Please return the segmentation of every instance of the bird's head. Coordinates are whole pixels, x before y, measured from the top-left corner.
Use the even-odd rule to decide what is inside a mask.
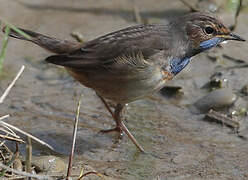
[[[188,39],[190,42],[191,50],[192,48],[191,56],[216,46],[217,45],[225,41],[233,40],[240,41],[245,41],[244,39],[239,36],[232,33],[218,18],[213,15],[209,13],[205,13],[199,12],[197,13],[193,13],[186,16],[185,15],[183,19],[179,20],[185,22],[185,28],[187,35]]]

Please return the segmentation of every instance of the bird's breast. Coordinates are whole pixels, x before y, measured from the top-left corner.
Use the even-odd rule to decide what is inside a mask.
[[[120,103],[128,103],[134,101],[154,92],[164,87],[167,81],[173,79],[173,74],[167,71],[163,70],[159,67],[154,66],[150,66],[149,69],[144,69],[140,71],[133,73],[129,72],[123,73],[114,73],[110,71],[103,71],[99,72],[95,71],[87,72],[82,71],[78,71],[74,69],[67,69],[72,76],[82,84],[95,90],[98,94],[107,99]]]

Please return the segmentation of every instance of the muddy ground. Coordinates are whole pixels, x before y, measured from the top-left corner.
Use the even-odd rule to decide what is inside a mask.
[[[70,150],[73,123],[78,98],[83,94],[74,165],[75,169],[79,169],[83,166],[90,166],[107,177],[115,179],[142,180],[162,179],[166,180],[217,179],[215,180],[233,179],[237,180],[248,179],[248,169],[247,112],[247,94],[241,92],[242,87],[248,84],[246,63],[248,63],[247,55],[248,49],[247,43],[232,42],[210,52],[201,54],[194,58],[190,65],[167,85],[181,87],[181,93],[168,93],[168,89],[128,105],[126,115],[126,124],[131,131],[148,153],[140,154],[126,135],[120,143],[115,144],[114,134],[99,134],[100,130],[112,127],[115,123],[93,91],[74,81],[62,68],[47,64],[43,60],[50,54],[44,50],[28,42],[10,39],[4,64],[4,74],[0,82],[1,93],[3,92],[21,66],[25,65],[26,69],[5,101],[1,106],[1,115],[9,113],[11,117],[6,121],[40,138],[54,147],[54,152],[33,142],[33,152],[35,156],[48,155],[55,155],[67,161]],[[16,1],[0,0],[0,17],[18,26],[62,39],[75,40],[70,36],[71,32],[80,32],[86,41],[111,31],[120,29],[131,25],[136,24],[133,10],[134,4],[133,0],[41,0],[20,0]],[[189,12],[188,8],[178,0],[171,1],[167,0],[136,0],[135,4],[140,10],[142,19],[147,22],[164,22]],[[225,114],[234,114],[238,120],[243,122],[239,131],[221,124],[212,122],[204,118],[205,114],[210,107],[229,105],[235,103],[231,107],[215,110]],[[234,11],[230,6],[230,1],[223,1],[215,6],[221,8],[217,13],[229,27],[234,21]],[[247,8],[244,8],[239,17],[236,33],[248,39],[248,20]],[[198,100],[211,92],[208,84],[214,74],[222,89],[221,94],[211,94],[203,100]],[[26,156],[24,144],[21,148],[22,155]],[[187,1],[197,5],[197,1]],[[0,32],[0,39],[4,36]],[[221,99],[223,92],[225,96]],[[98,177],[90,176],[94,179]]]

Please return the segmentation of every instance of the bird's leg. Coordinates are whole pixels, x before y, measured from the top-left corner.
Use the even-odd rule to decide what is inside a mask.
[[[132,135],[123,122],[122,120],[120,123],[121,124],[121,128],[128,136],[134,144],[141,152],[145,152],[143,148],[138,142],[133,135]]]
[[[117,104],[116,109],[115,107],[115,112],[113,113],[106,101],[101,96],[97,94],[103,103],[114,119],[116,123],[116,127],[112,129],[106,130],[104,130],[100,131],[104,133],[109,132],[116,131],[120,132],[120,138],[123,134],[122,131],[124,131],[132,141],[135,145],[141,152],[145,152],[143,148],[138,142],[135,138],[130,132],[125,125],[122,120],[122,112],[124,108],[124,105],[120,104]]]
[[[96,92],[97,95],[100,99],[106,108],[109,112],[113,118],[114,119],[115,119],[113,111],[111,109],[108,104],[103,97],[102,97],[97,93]]]
[[[135,138],[130,132],[127,128],[122,120],[122,113],[125,106],[126,105],[118,104],[117,105],[115,109],[115,114],[114,114],[116,118],[116,122],[118,122],[118,125],[122,131],[124,131],[134,144],[141,152],[145,152],[143,148],[138,142]]]
[[[120,139],[123,135],[122,129],[121,129],[119,120],[118,119],[117,117],[116,119],[116,114],[119,112],[116,112],[117,107],[116,109],[115,107],[115,112],[112,111],[108,104],[103,97],[102,97],[98,94],[96,93],[100,99],[103,103],[106,108],[109,112],[115,121],[116,123],[116,127],[111,129],[103,130],[99,131],[102,133],[106,133],[115,131],[119,132],[119,137]]]

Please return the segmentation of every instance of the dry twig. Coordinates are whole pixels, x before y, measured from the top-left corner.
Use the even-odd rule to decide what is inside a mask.
[[[19,70],[15,78],[14,79],[5,91],[4,93],[0,98],[0,104],[3,103],[4,99],[6,98],[9,93],[11,89],[14,85],[23,72],[25,68],[25,67],[23,64],[20,70]]]
[[[2,127],[0,127],[0,131],[4,132],[5,134],[6,132],[6,135],[0,134],[0,138],[4,139],[5,140],[16,141],[14,142],[24,143],[24,141],[18,136],[17,136],[13,130],[7,126],[2,125]],[[5,115],[5,116],[0,117],[0,121],[8,117],[9,117],[9,115]],[[5,142],[6,141],[2,141],[0,146],[2,146]]]
[[[190,11],[194,12],[198,12],[199,10],[195,7],[189,3],[185,0],[179,0],[190,9]]]
[[[28,142],[26,146],[26,163],[25,161],[26,168],[26,172],[31,173],[32,171],[31,167],[32,155],[32,147],[31,140],[28,136]]]
[[[20,143],[24,143],[24,141],[22,139],[8,136],[9,135],[4,135],[0,134],[0,138],[1,138],[11,141],[19,142]]]
[[[103,178],[104,179],[103,175],[97,172],[93,171],[89,172],[88,172],[82,175],[77,179],[79,180],[83,179],[82,178],[91,174],[94,174],[98,176],[99,177]]]
[[[234,21],[235,19],[234,26],[233,24],[230,28],[232,32],[233,31],[236,29],[238,22],[238,17],[242,8],[242,1],[244,0],[239,0],[239,2],[235,15],[234,19],[235,17]]]
[[[134,9],[134,14],[135,20],[136,22],[141,24],[142,23],[142,19],[140,13],[139,7],[138,7],[135,3],[133,7]]]
[[[43,145],[44,145],[53,150],[53,146],[52,148],[50,145],[34,136],[26,132],[25,132],[22,130],[14,126],[2,121],[0,121],[0,125],[1,124],[5,126],[9,127],[14,130],[19,132],[27,136]]]
[[[78,122],[80,110],[81,100],[81,96],[78,102],[76,114],[74,125],[72,140],[72,143],[70,156],[68,166],[67,175],[66,179],[68,180],[71,174],[72,162],[74,154],[75,143],[76,139],[77,131]]]
[[[7,166],[2,164],[3,163],[0,163],[0,167],[6,169],[8,171],[10,171],[14,173],[14,174],[21,175],[27,177],[39,179],[43,180],[47,179],[45,180],[52,180],[52,178],[48,176],[44,175],[37,175],[28,173],[21,171],[16,170],[11,168]]]
[[[8,166],[12,166],[12,165],[17,158],[19,158],[19,151],[18,144],[16,144],[16,149],[15,153],[11,155],[11,159],[5,164]],[[1,171],[0,176],[1,177],[5,176],[6,169],[4,167]]]
[[[0,121],[2,121],[4,119],[9,117],[9,114],[5,115],[1,117],[0,116]]]
[[[218,123],[221,123],[227,126],[237,129],[239,129],[241,125],[241,122],[237,120],[237,119],[233,117],[233,118],[226,116],[226,115],[219,112],[215,111],[211,109],[206,115],[206,117]]]

